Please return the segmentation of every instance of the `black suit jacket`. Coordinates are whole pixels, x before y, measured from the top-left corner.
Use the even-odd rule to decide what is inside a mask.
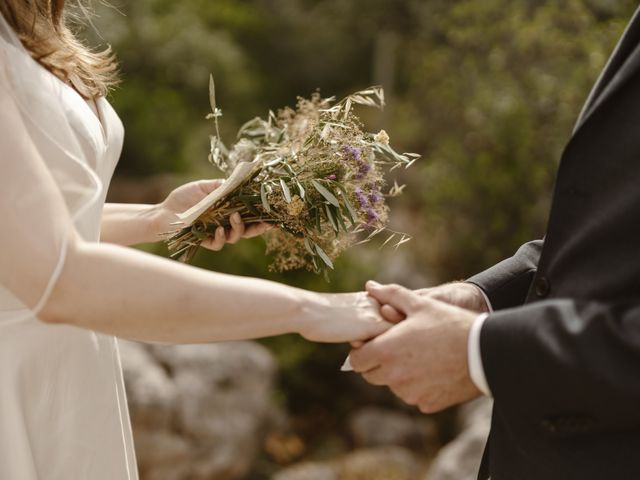
[[[526,244],[511,258],[469,279],[486,292],[496,311],[488,317],[481,332],[481,353],[486,376],[495,400],[491,431],[479,478],[497,480],[640,479],[640,16],[637,11],[583,108],[574,133],[562,155],[545,239]]]

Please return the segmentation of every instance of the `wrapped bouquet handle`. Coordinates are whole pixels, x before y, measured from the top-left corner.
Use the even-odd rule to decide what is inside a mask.
[[[251,162],[242,162],[237,165],[229,176],[222,185],[213,191],[195,205],[186,211],[177,215],[180,221],[175,224],[188,226],[192,225],[196,220],[221,201],[243,184],[247,182],[259,169],[261,164],[260,160],[255,160]]]

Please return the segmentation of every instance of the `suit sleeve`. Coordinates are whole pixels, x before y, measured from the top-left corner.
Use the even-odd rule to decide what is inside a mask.
[[[468,279],[467,281],[476,285],[484,291],[489,299],[494,310],[499,310],[522,305],[525,301],[530,286],[536,272],[544,240],[536,240],[527,243],[520,247],[515,255]]]
[[[580,418],[584,420],[571,425],[593,430],[626,429],[640,426],[640,375],[640,300],[623,303],[604,303],[592,301],[568,299],[552,299],[529,304],[523,307],[503,310],[489,315],[482,328],[480,336],[482,359],[487,380],[494,397],[507,421],[537,420],[543,423],[564,418]]]

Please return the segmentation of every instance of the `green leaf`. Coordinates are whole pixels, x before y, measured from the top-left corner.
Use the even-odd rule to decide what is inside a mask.
[[[343,211],[346,212],[346,215],[350,222],[353,227],[357,222],[358,215],[355,209],[351,203],[348,198],[347,192],[345,187],[338,183],[338,186],[341,191],[340,192],[344,202],[344,206]]]
[[[380,247],[381,248],[382,248],[387,244],[394,238],[396,237],[396,233],[394,233],[388,237],[383,243]]]
[[[252,214],[256,216],[260,216],[260,212],[257,210],[248,196],[238,196],[237,198],[241,200],[245,206]]]
[[[339,231],[337,223],[331,210],[331,207],[327,204],[325,204],[325,209],[327,217],[332,226],[336,233]]]
[[[342,227],[343,231],[347,232],[348,231],[345,223],[343,217],[342,213],[339,211],[337,211],[335,216],[338,221],[340,227]]]
[[[217,109],[215,95],[215,86],[214,79],[212,74],[210,74],[209,87],[209,99],[212,112],[214,112],[215,113]]]
[[[312,178],[311,182],[316,189],[328,202],[337,207],[340,207],[340,204],[334,194],[316,180]]]
[[[320,246],[316,244],[314,244],[318,255],[329,268],[333,269],[334,267],[332,261]]]
[[[323,275],[324,279],[327,283],[331,283],[330,280],[329,273],[327,269],[324,269],[323,271]]]
[[[305,199],[306,192],[301,183],[296,179],[295,178],[295,182],[298,188],[300,195],[301,199]]]
[[[316,254],[312,248],[309,240],[305,236],[304,241],[304,243],[305,247],[309,253],[313,256],[317,255]]]
[[[284,179],[280,178],[280,182],[284,197],[287,203],[290,203],[292,199],[291,196],[290,190],[286,183],[285,183]]]
[[[271,211],[271,208],[268,202],[267,193],[265,183],[262,183],[260,188],[261,198],[262,204],[264,209],[267,213]]]
[[[282,162],[283,158],[280,156],[268,161],[263,164],[267,167],[275,166],[281,162]]]

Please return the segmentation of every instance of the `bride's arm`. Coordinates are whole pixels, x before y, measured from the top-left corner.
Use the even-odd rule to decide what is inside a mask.
[[[351,294],[326,296],[262,280],[214,273],[118,246],[83,242],[75,238],[70,243],[64,268],[48,301],[40,316],[45,322],[66,323],[134,340],[179,343],[192,343],[255,338],[297,332],[310,340],[342,342],[370,338],[384,332],[390,325],[381,321],[376,308],[364,294]]]
[[[160,219],[157,205],[136,204],[106,203],[104,207],[102,216],[101,231],[101,241],[126,246],[160,241],[158,224]]]
[[[0,287],[11,296],[0,295],[0,312],[3,318],[24,314],[23,309],[17,309],[13,296],[42,320],[54,324],[69,324],[132,339],[176,343],[185,343],[252,338],[295,332],[317,341],[347,341],[372,337],[389,328],[364,295],[338,295],[329,297],[261,280],[217,274],[115,245],[85,242],[77,234],[61,188],[78,186],[57,184],[52,173],[52,165],[63,169],[65,164],[51,165],[44,162],[2,77],[0,69],[0,217],[2,224],[0,239]]]

